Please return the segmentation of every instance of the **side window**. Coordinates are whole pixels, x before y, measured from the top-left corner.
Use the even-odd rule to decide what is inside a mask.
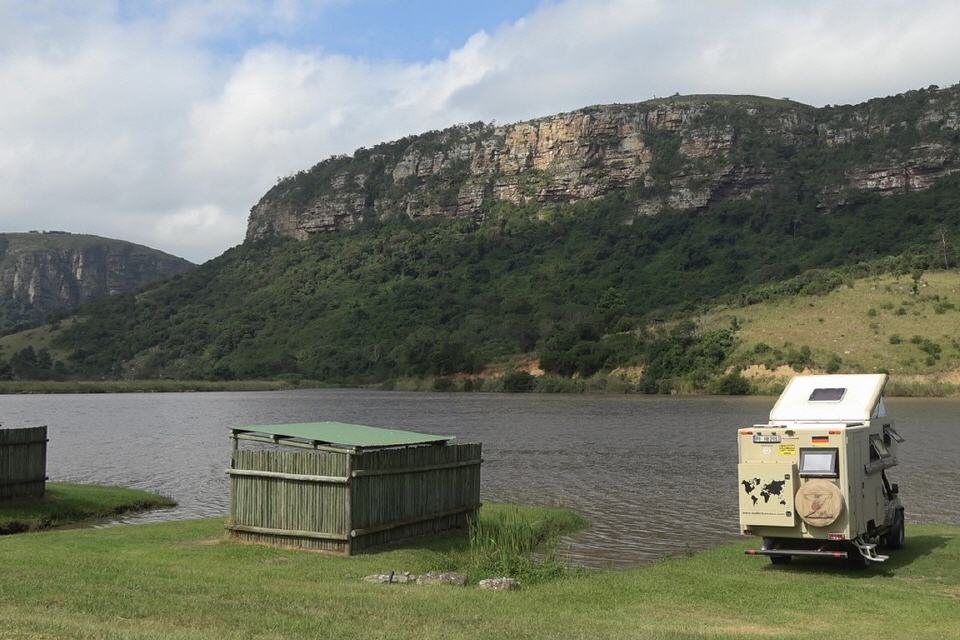
[[[873,461],[889,458],[891,454],[890,454],[889,450],[881,437],[877,435],[872,435],[870,438],[870,460]]]

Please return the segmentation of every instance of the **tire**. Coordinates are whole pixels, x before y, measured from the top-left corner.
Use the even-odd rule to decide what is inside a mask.
[[[896,550],[903,548],[905,541],[905,525],[904,510],[901,508],[896,511],[894,523],[892,527],[883,537],[883,542],[886,549]]]
[[[785,565],[790,564],[793,556],[785,555],[770,555],[769,558],[773,565]],[[774,549],[777,547],[778,543],[777,539],[771,538],[763,538],[763,549]]]

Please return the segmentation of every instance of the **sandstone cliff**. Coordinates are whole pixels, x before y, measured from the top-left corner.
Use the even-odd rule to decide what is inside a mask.
[[[279,182],[250,211],[247,241],[277,236],[304,239],[313,234],[394,216],[438,216],[482,219],[497,201],[550,204],[597,198],[621,189],[630,195],[636,215],[651,215],[669,210],[704,209],[726,198],[749,198],[775,189],[795,191],[798,199],[809,198],[824,210],[843,202],[851,192],[861,191],[887,195],[925,189],[942,177],[960,170],[960,88],[930,88],[850,106],[815,108],[791,101],[749,96],[679,96],[640,103],[599,106],[500,127],[481,123],[457,126],[357,151],[352,157],[335,157]]]
[[[0,234],[0,331],[6,331],[20,324],[41,321],[56,312],[71,309],[83,303],[108,295],[136,290],[149,283],[187,271],[195,266],[190,262],[154,249],[126,242],[86,235],[78,235],[59,232]]]

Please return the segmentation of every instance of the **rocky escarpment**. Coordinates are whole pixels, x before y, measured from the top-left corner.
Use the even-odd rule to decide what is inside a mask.
[[[136,290],[149,283],[193,269],[193,263],[154,249],[118,240],[60,232],[0,233],[0,331],[6,331],[24,323],[39,322],[56,312],[71,309],[81,304],[104,296]]]
[[[357,151],[352,157],[335,157],[279,182],[250,211],[247,240],[277,236],[303,239],[313,234],[394,216],[438,216],[483,219],[497,202],[550,204],[597,198],[621,190],[629,194],[636,215],[651,215],[667,210],[705,209],[722,199],[750,197],[776,189],[795,190],[798,198],[811,198],[820,209],[838,205],[856,191],[887,195],[925,189],[941,178],[960,170],[960,88],[929,88],[851,106],[815,108],[790,101],[748,96],[681,96],[635,104],[598,106],[516,124],[497,126],[480,123],[457,126]]]

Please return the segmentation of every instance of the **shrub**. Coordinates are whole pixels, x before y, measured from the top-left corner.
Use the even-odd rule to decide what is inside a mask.
[[[720,378],[712,387],[711,392],[723,395],[748,395],[751,390],[750,384],[748,380],[744,378],[739,370],[735,370]]]
[[[434,391],[444,392],[448,392],[454,390],[454,383],[452,379],[447,377],[439,377],[434,379],[432,387]]]
[[[867,314],[870,317],[875,317],[879,314],[875,308],[872,308],[868,309]]]
[[[896,345],[901,344],[902,340],[902,338],[897,334],[892,334],[889,338],[888,340],[891,345]]]
[[[505,375],[503,379],[503,389],[505,392],[518,393],[523,393],[532,391],[536,388],[537,380],[533,375],[523,371],[514,371]]]
[[[825,371],[830,374],[837,373],[840,369],[842,362],[841,358],[838,354],[834,353],[829,357],[826,363],[825,367]]]

